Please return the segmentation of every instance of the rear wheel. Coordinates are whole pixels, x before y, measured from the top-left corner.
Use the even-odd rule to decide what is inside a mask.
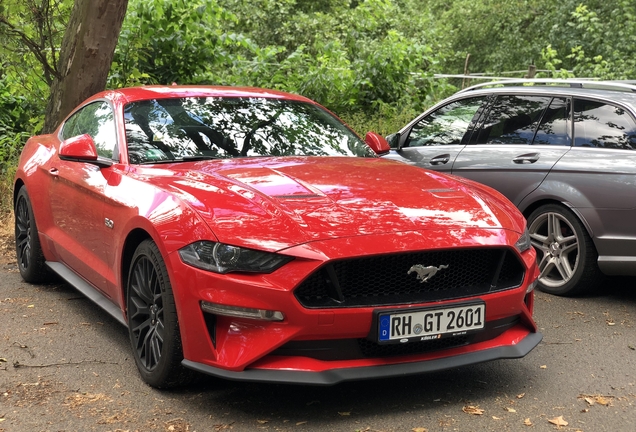
[[[40,243],[31,203],[25,187],[22,187],[18,193],[14,209],[15,215],[15,237],[16,251],[18,266],[21,276],[26,282],[33,283],[42,283],[51,280],[51,274],[46,265],[45,260]]]
[[[555,295],[572,296],[591,290],[599,283],[602,277],[597,262],[598,255],[590,237],[578,218],[569,210],[561,205],[551,204],[537,208],[528,218],[528,229],[531,237],[532,243],[536,250],[540,273],[538,286],[541,290]]]
[[[187,383],[193,373],[180,365],[183,358],[180,333],[173,293],[164,261],[156,244],[150,240],[145,240],[137,248],[133,257],[127,287],[127,310],[129,333],[135,360],[143,380],[151,386],[159,388],[169,388]]]

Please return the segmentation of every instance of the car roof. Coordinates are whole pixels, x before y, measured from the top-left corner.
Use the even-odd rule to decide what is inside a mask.
[[[567,96],[590,97],[624,103],[636,108],[636,86],[627,82],[580,80],[566,80],[548,79],[544,80],[530,79],[512,80],[500,81],[478,84],[459,91],[455,96],[465,96],[481,94],[504,94],[517,93],[547,95],[562,95]]]
[[[150,85],[148,86],[131,87],[112,90],[107,90],[96,94],[85,101],[85,103],[97,99],[104,99],[117,100],[125,103],[153,99],[195,97],[251,97],[266,98],[290,100],[315,103],[311,100],[302,96],[274,90],[251,87],[214,86],[202,85]]]

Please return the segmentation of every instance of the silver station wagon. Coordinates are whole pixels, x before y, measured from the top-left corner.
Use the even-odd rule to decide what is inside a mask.
[[[636,275],[636,86],[617,82],[546,80],[511,80],[474,86],[461,91],[432,107],[396,133],[387,138],[393,150],[386,157],[422,167],[468,178],[495,188],[515,204],[527,218],[532,243],[537,251],[540,270],[539,289],[556,295],[576,295],[598,286],[603,275]]]

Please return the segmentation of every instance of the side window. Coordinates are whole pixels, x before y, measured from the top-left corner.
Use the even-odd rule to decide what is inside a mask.
[[[89,134],[94,140],[97,150],[98,155],[104,157],[112,159],[117,159],[118,155],[116,150],[117,146],[116,131],[113,110],[107,102],[94,102],[82,108],[70,117],[64,125],[61,134],[62,139],[66,139],[83,134]]]
[[[574,100],[574,128],[575,146],[584,147],[594,147],[632,150],[636,148],[636,124],[630,114],[623,108],[601,102],[579,99]]]
[[[541,117],[548,106],[552,98],[548,96],[500,95],[494,102],[477,134],[477,139],[472,141],[478,144],[532,144]]]
[[[570,107],[569,100],[565,98],[554,98],[545,112],[542,119],[536,134],[533,144],[548,145],[571,145],[570,122]]]
[[[412,128],[405,144],[406,147],[412,147],[438,145],[446,145],[467,143],[468,138],[467,133],[470,125],[477,113],[479,109],[486,101],[486,97],[474,97],[453,102],[442,107],[422,119],[417,123]]]

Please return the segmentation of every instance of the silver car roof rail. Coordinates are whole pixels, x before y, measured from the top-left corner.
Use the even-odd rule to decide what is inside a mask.
[[[477,84],[461,90],[457,93],[462,93],[493,86],[503,87],[508,86],[518,86],[521,84],[529,84],[551,86],[567,86],[573,88],[582,88],[636,92],[636,86],[630,83],[636,83],[636,81],[599,81],[592,79],[555,79],[549,78],[547,79],[508,79],[497,81]]]

